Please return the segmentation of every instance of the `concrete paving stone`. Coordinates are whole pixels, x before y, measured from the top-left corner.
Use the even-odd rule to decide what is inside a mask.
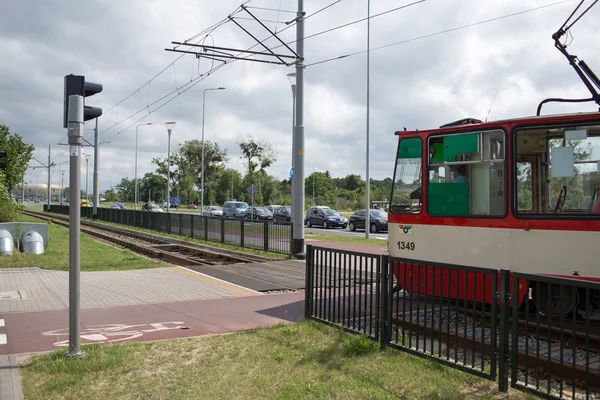
[[[213,284],[209,281],[197,279],[184,273],[182,268],[157,268],[145,270],[82,272],[80,277],[81,285],[81,308],[122,306],[131,305],[208,299],[239,296],[239,291],[234,288]],[[23,312],[68,309],[69,284],[67,271],[53,271],[36,268],[24,269],[11,269],[0,269],[0,291],[23,291],[26,295],[26,299],[14,300],[0,300],[0,312]]]

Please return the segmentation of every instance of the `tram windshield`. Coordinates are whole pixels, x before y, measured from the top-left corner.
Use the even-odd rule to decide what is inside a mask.
[[[600,125],[591,126],[521,129],[516,132],[517,167],[516,172],[516,209],[519,214],[549,214],[559,217],[578,216],[600,217],[599,193],[600,189]]]
[[[422,157],[422,140],[418,137],[411,137],[409,138],[402,138],[399,143],[394,177],[394,184],[391,204],[389,209],[393,213],[417,213],[421,211],[422,205],[421,173]]]

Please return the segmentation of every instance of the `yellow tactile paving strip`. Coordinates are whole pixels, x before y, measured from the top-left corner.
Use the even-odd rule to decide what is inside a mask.
[[[177,266],[178,267],[169,267],[170,270],[180,273],[186,276],[203,282],[214,286],[240,295],[241,296],[252,296],[261,295],[261,293],[259,292],[230,283],[201,273]]]

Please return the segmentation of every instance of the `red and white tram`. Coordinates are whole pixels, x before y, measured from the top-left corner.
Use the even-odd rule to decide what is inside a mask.
[[[389,256],[398,258],[550,275],[600,282],[600,112],[540,116],[542,104],[552,101],[573,102],[593,101],[600,105],[600,80],[583,61],[569,54],[561,40],[577,20],[574,12],[553,36],[555,45],[568,60],[592,95],[589,99],[547,99],[541,102],[536,116],[484,123],[474,119],[464,119],[432,130],[396,132],[398,143],[393,189],[388,216],[389,238]],[[468,293],[480,293],[477,278],[468,278],[468,284],[444,291],[445,282],[462,280],[447,270],[418,266],[426,279],[439,281],[436,293],[431,293],[431,285],[417,285],[412,269],[407,275],[402,262],[394,266],[394,274],[401,287],[439,296],[470,300]],[[541,288],[519,286],[518,305],[522,304],[530,288],[534,297],[548,298]],[[592,293],[594,307],[600,307],[600,293]],[[492,290],[487,290],[486,297],[473,300],[491,302]],[[563,313],[571,312],[576,305],[570,302]],[[577,294],[563,293],[566,298],[573,298]]]

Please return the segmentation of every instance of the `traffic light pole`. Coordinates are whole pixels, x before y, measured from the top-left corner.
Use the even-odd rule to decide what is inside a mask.
[[[99,146],[98,123],[98,117],[95,120],[95,126],[94,149],[94,160],[93,183],[93,218],[96,219],[97,217],[97,210],[99,203],[98,177],[98,168],[99,160],[98,162]]]
[[[84,353],[80,348],[80,216],[81,212],[80,203],[80,175],[81,149],[83,141],[84,106],[83,97],[78,95],[70,95],[68,99],[68,137],[70,160],[70,196],[69,219],[69,351],[64,354],[67,359],[76,359],[84,357]]]

